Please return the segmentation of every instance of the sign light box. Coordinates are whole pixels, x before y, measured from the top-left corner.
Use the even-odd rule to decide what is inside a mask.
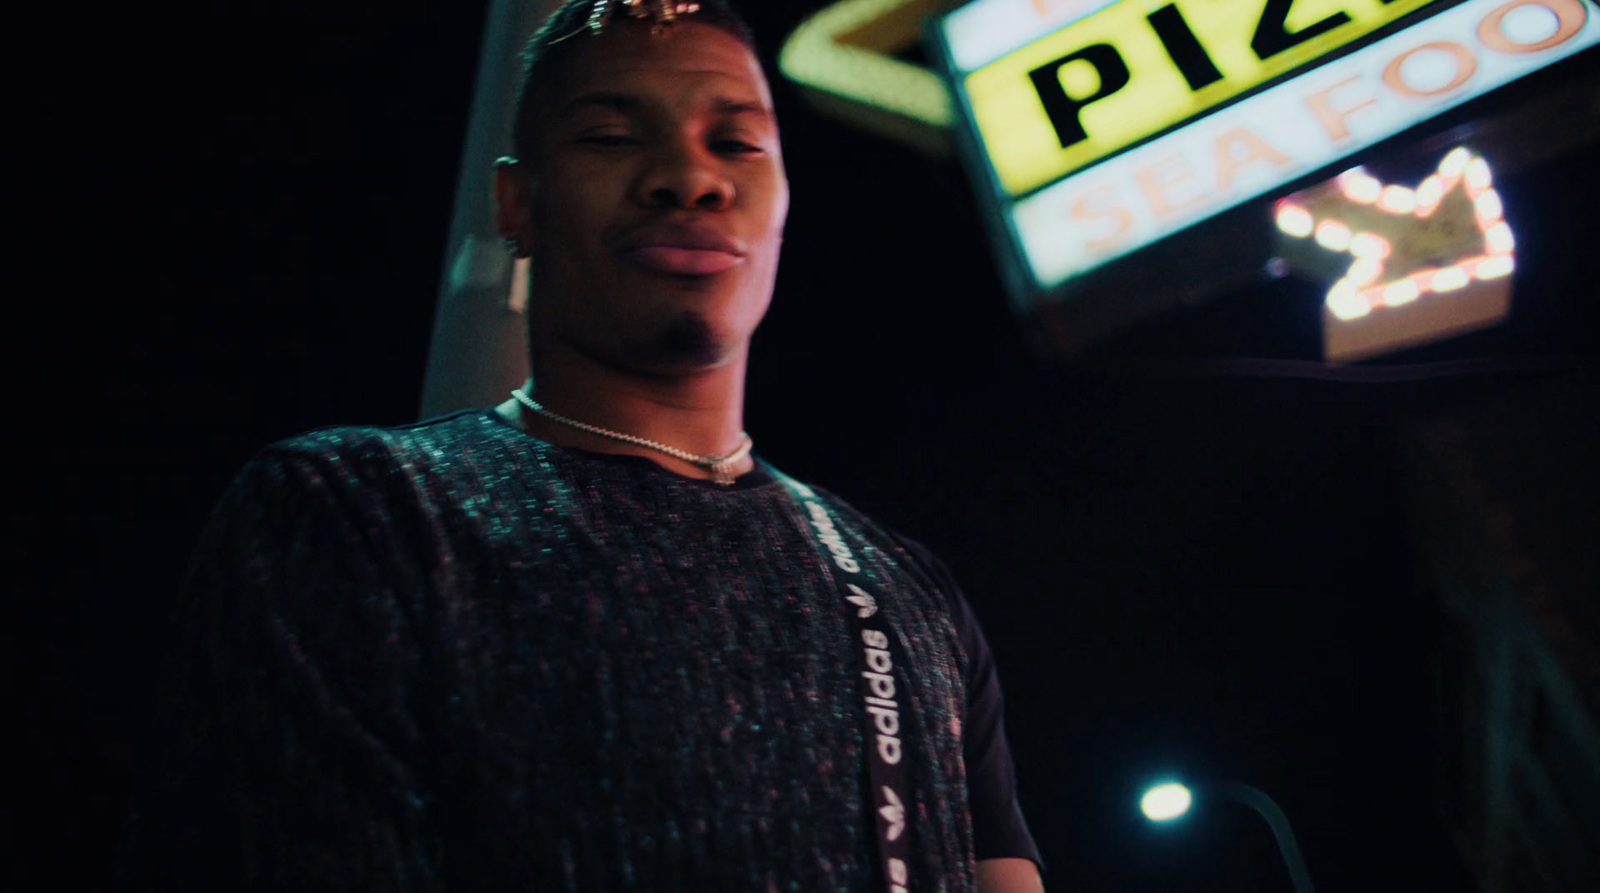
[[[991,228],[1020,304],[1060,295],[1075,277],[1333,164],[1437,115],[1600,42],[1600,24],[1591,0],[1178,0],[1124,0],[1112,3],[1064,0],[977,0],[937,21],[930,40],[952,88],[966,157],[992,217]]]
[[[962,78],[976,126],[1001,186],[1009,196],[1021,195],[1224,102],[1437,0],[1279,0],[1181,0],[1155,8],[1146,0],[1123,0],[985,65]]]

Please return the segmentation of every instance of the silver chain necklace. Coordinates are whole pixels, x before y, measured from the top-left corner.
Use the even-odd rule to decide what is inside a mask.
[[[654,450],[706,469],[710,472],[715,483],[730,486],[734,481],[733,465],[749,454],[753,447],[753,441],[746,432],[741,432],[741,445],[733,451],[723,456],[703,456],[691,453],[654,441],[580,422],[551,411],[532,399],[523,389],[512,390],[511,395],[522,405],[535,413],[558,423],[593,434]]]

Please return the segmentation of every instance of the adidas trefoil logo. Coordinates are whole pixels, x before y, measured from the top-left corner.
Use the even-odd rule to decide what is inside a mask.
[[[888,841],[896,841],[905,828],[905,815],[903,803],[896,793],[888,785],[883,785],[881,791],[887,803],[877,811],[888,824],[887,837]]]
[[[856,595],[847,596],[847,600],[858,607],[858,617],[864,619],[873,616],[878,610],[875,600],[871,595],[852,583],[847,583],[848,588]]]

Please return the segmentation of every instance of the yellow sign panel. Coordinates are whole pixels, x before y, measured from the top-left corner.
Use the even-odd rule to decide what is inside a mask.
[[[974,121],[1002,187],[1012,196],[1023,194],[1232,98],[1438,0],[1175,0],[1159,6],[1159,0],[1123,0],[973,72],[963,80]]]

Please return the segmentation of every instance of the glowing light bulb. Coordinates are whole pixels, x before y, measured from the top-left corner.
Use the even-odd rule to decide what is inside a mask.
[[[1469,284],[1471,278],[1465,269],[1458,265],[1440,270],[1433,275],[1431,282],[1431,290],[1438,292],[1444,292],[1453,291],[1464,287]]]
[[[1482,158],[1474,158],[1467,166],[1464,173],[1465,179],[1469,187],[1474,190],[1486,189],[1490,184],[1492,179],[1490,169],[1487,162]]]
[[[1417,207],[1417,200],[1415,192],[1405,187],[1394,185],[1390,185],[1382,188],[1377,204],[1382,209],[1395,213],[1410,213]]]
[[[1502,221],[1488,228],[1484,233],[1486,243],[1494,254],[1508,254],[1514,249],[1514,239],[1509,225]]]
[[[1377,257],[1360,257],[1353,263],[1347,275],[1348,279],[1358,286],[1364,286],[1372,283],[1382,271],[1382,263]]]
[[[1358,285],[1346,277],[1338,281],[1328,292],[1326,303],[1330,311],[1340,320],[1349,320],[1366,316],[1371,310],[1370,304],[1366,297],[1360,293]]]
[[[1324,220],[1315,227],[1315,238],[1318,244],[1331,250],[1344,251],[1350,246],[1352,234],[1348,226],[1337,220]]]
[[[1448,153],[1441,161],[1438,169],[1440,174],[1451,178],[1459,176],[1463,173],[1472,159],[1469,152],[1463,147],[1457,147]]]
[[[1140,806],[1145,816],[1153,821],[1167,821],[1180,817],[1188,811],[1192,803],[1192,794],[1183,784],[1169,783],[1153,787],[1147,791],[1141,799]]]
[[[1416,191],[1416,213],[1420,216],[1426,217],[1436,209],[1441,202],[1444,192],[1444,182],[1438,174],[1433,174],[1424,179]]]
[[[1417,299],[1421,293],[1420,287],[1416,281],[1410,278],[1392,283],[1384,288],[1382,297],[1385,304],[1392,307],[1408,303]]]
[[[1359,203],[1368,204],[1378,201],[1383,185],[1359,166],[1339,175],[1337,179],[1345,196],[1351,200]]]
[[[1514,268],[1514,260],[1512,254],[1503,254],[1485,258],[1476,265],[1473,273],[1479,280],[1487,280],[1502,277],[1511,273]]]
[[[1390,254],[1391,246],[1387,239],[1373,233],[1364,232],[1355,234],[1352,238],[1349,248],[1350,253],[1358,257],[1384,258]]]
[[[1286,203],[1279,206],[1276,217],[1276,223],[1280,230],[1294,237],[1303,238],[1310,235],[1313,230],[1314,219],[1306,209],[1296,205]]]
[[[1503,204],[1497,192],[1492,189],[1487,189],[1479,195],[1475,201],[1475,208],[1480,223],[1491,223],[1500,219],[1503,215]]]

